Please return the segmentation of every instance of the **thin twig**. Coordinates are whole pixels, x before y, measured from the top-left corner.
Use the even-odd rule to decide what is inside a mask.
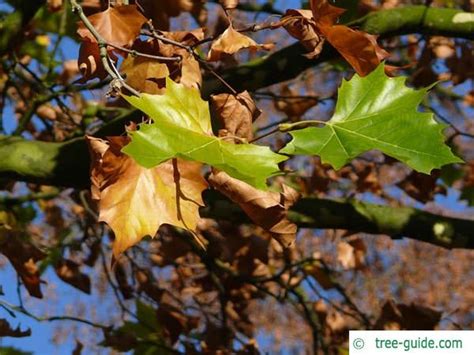
[[[107,52],[108,43],[100,34],[95,28],[84,13],[82,7],[78,4],[76,0],[71,0],[72,10],[80,19],[96,40],[99,48],[99,52],[102,64],[103,64],[104,68],[109,75],[119,83],[118,88],[116,86],[115,89],[119,89],[121,87],[125,88],[135,96],[140,96],[140,93],[125,82],[111,62]],[[114,84],[112,81],[112,87]]]

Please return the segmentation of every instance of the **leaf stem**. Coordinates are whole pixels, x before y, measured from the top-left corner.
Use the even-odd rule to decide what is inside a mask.
[[[315,127],[321,125],[327,125],[327,122],[319,120],[304,120],[306,121],[301,121],[293,123],[283,123],[278,125],[278,130],[281,132],[286,132],[294,130],[298,130],[303,129],[309,127]]]
[[[102,64],[109,75],[114,79],[118,81],[120,87],[122,86],[136,96],[140,96],[140,93],[125,82],[119,73],[110,59],[107,52],[107,46],[110,45],[100,34],[95,28],[84,13],[82,7],[78,4],[76,0],[71,0],[72,11],[78,16],[85,26],[91,33],[96,40],[99,48],[99,52]],[[114,86],[112,81],[112,86]]]

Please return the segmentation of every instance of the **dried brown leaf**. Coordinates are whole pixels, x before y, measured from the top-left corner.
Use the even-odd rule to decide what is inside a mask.
[[[329,27],[334,25],[337,23],[337,19],[345,12],[345,9],[340,8],[333,6],[329,4],[328,0],[311,0],[310,2],[311,8],[315,22],[320,27]]]
[[[22,337],[26,337],[31,336],[31,330],[29,329],[22,331],[19,326],[15,329],[11,328],[10,324],[4,319],[0,319],[0,338],[5,337],[15,337],[17,338]]]
[[[223,128],[227,131],[229,135],[245,139],[249,141],[253,138],[253,134],[252,123],[257,119],[261,112],[256,106],[253,100],[247,91],[245,91],[236,95],[225,93],[211,96],[211,104],[213,109]]]
[[[222,55],[231,55],[243,49],[248,49],[252,52],[255,52],[259,49],[267,50],[271,50],[274,46],[273,44],[257,44],[254,40],[249,37],[242,34],[237,31],[231,26],[229,26],[224,33],[215,40],[212,44],[207,59],[210,61],[216,61],[220,60]]]
[[[80,265],[72,260],[66,259],[62,259],[56,263],[55,268],[56,273],[61,280],[82,291],[87,294],[90,294],[91,290],[91,284],[89,276],[88,276],[80,271]]]
[[[85,39],[80,45],[78,61],[78,67],[82,77],[81,81],[84,82],[91,79],[96,78],[102,80],[106,78],[108,74],[103,65],[101,60],[99,48],[97,43]],[[114,62],[118,59],[113,53],[109,53],[109,58]]]
[[[165,79],[169,74],[168,66],[153,59],[129,56],[122,62],[121,70],[126,74],[126,81],[130,86],[139,91],[151,94],[162,94],[165,89]]]
[[[287,215],[288,209],[295,203],[299,196],[295,190],[283,184],[283,192],[279,193],[258,190],[242,181],[233,178],[221,171],[214,171],[208,179],[211,185],[241,207],[254,223],[269,231],[283,246],[288,247],[293,243],[297,230],[297,226],[288,220]]]
[[[118,46],[127,47],[131,46],[139,34],[142,26],[147,20],[138,10],[135,5],[124,5],[126,6],[110,7],[105,11],[89,16],[88,19],[100,35],[104,38],[106,42]],[[79,23],[77,34],[83,38],[96,43],[96,39],[83,23]]]
[[[0,252],[7,257],[17,272],[30,295],[38,298],[42,298],[42,293],[40,287],[40,274],[36,263],[46,257],[46,255],[34,245],[26,238],[25,238],[18,232],[11,230],[7,230],[0,227]]]

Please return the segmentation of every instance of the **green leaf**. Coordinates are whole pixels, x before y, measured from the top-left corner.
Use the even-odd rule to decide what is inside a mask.
[[[374,149],[378,149],[386,154],[403,162],[419,172],[427,173],[448,163],[462,162],[444,143],[443,130],[446,126],[435,121],[432,114],[419,112],[417,108],[429,89],[414,90],[405,86],[405,77],[390,78],[385,75],[382,63],[378,68],[366,77],[355,76],[349,81],[344,81],[338,93],[338,100],[334,115],[322,128],[310,127],[290,132],[294,139],[280,152],[289,154],[320,155],[324,163],[329,163],[336,169],[340,168],[362,153]]]
[[[180,158],[197,161],[211,165],[226,172],[230,175],[261,189],[266,189],[266,179],[280,170],[277,164],[288,158],[273,152],[267,147],[250,144],[234,144],[212,135],[210,116],[208,103],[202,100],[198,90],[187,88],[167,78],[167,87],[165,95],[157,95],[143,94],[139,97],[125,97],[128,102],[145,113],[153,119],[153,123],[140,125],[139,130],[130,132],[131,142],[121,150],[136,160],[139,165],[150,168],[172,158]]]

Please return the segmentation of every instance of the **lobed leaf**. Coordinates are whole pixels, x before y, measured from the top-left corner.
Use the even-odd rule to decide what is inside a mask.
[[[323,162],[331,164],[335,168],[339,168],[366,151],[377,149],[405,163],[417,171],[425,173],[449,163],[461,162],[444,143],[443,129],[447,126],[434,121],[432,113],[420,112],[416,109],[430,88],[415,90],[405,86],[405,78],[388,78],[384,72],[384,66],[380,65],[375,71],[363,78],[356,74],[350,81],[344,81],[338,93],[339,97],[333,117],[321,128],[312,127],[290,132],[294,139],[280,152],[290,154],[319,155]]]
[[[150,168],[172,158],[178,158],[197,161],[208,164],[226,172],[230,175],[260,189],[266,189],[266,179],[279,170],[278,163],[288,158],[272,152],[270,148],[246,143],[237,145],[212,135],[209,108],[207,102],[201,99],[199,91],[184,87],[167,78],[166,95],[153,95],[143,94],[139,97],[125,97],[131,104],[145,113],[153,119],[153,124],[141,124],[138,131],[129,132],[132,140],[122,151],[132,157],[142,166]]]

